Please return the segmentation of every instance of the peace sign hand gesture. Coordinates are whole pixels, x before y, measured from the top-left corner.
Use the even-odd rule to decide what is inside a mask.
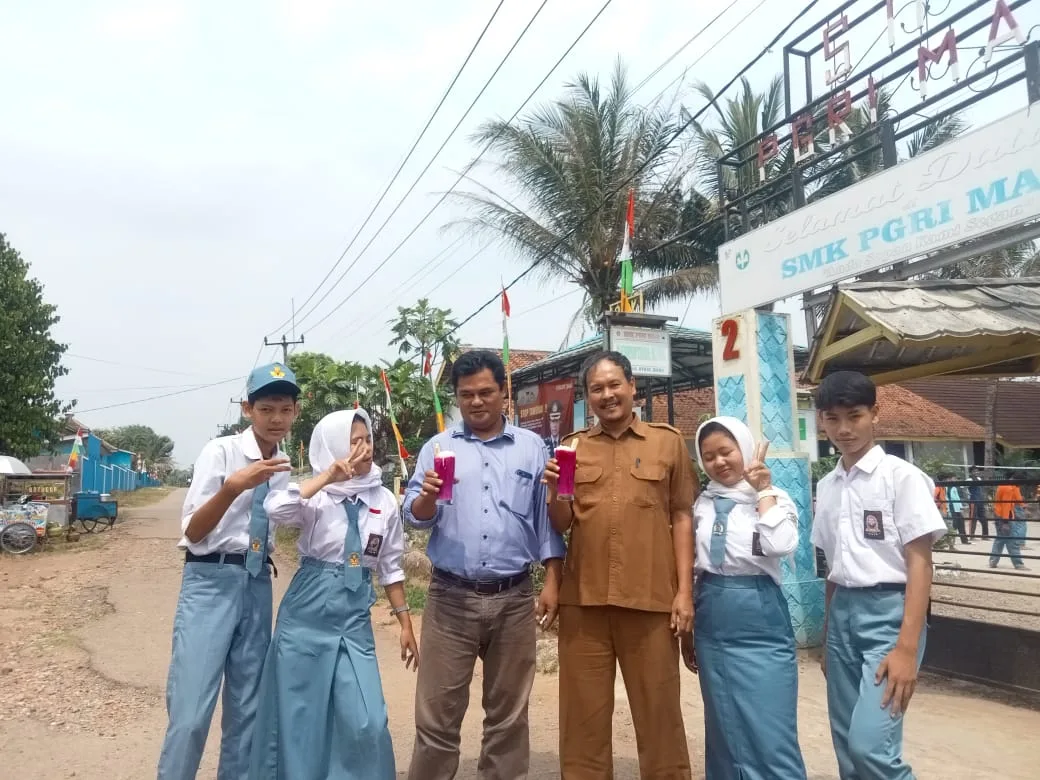
[[[771,487],[771,474],[765,463],[766,454],[770,445],[770,441],[766,440],[756,444],[751,463],[745,466],[744,479],[757,491],[765,490]]]
[[[355,475],[358,464],[366,460],[369,454],[369,446],[367,442],[359,442],[352,447],[348,457],[334,462],[328,469],[328,476],[329,482],[340,482],[352,479]]]

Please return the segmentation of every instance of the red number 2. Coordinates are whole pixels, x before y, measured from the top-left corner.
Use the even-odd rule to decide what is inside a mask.
[[[722,360],[727,361],[734,360],[740,358],[740,351],[735,346],[738,335],[739,328],[737,320],[733,319],[727,319],[722,322],[720,329],[722,335],[727,339],[723,351]]]

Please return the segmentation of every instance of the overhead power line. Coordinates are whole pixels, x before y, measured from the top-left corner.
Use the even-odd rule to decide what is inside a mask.
[[[234,377],[206,384],[198,385],[182,390],[102,406],[85,409],[74,409],[72,413],[76,415],[143,403],[186,394],[234,382],[240,381],[242,376]]]
[[[817,5],[818,0],[811,0],[770,42],[729,81],[700,109],[691,115],[673,134],[662,148],[666,148],[678,138],[706,112],[716,104],[719,99],[769,52],[790,30],[796,23]],[[507,290],[510,289],[535,269],[545,258],[549,256],[581,227],[606,206],[613,203],[613,199],[631,183],[653,159],[653,155],[648,155],[646,161],[623,182],[611,192],[571,229],[557,240],[548,250],[537,257],[519,274],[503,287]],[[499,291],[461,321],[445,335],[452,335],[490,306],[501,299]],[[411,358],[418,357],[418,353]]]
[[[449,96],[485,35],[504,4],[504,0],[500,0],[460,66],[401,163],[385,187],[363,222],[339,257],[320,282],[299,308],[304,309],[331,276],[358,239],[394,184],[427,132]],[[265,335],[269,336],[275,335],[283,328],[292,322],[291,318]]]
[[[488,241],[469,257],[457,266],[446,276],[439,281],[431,288],[423,292],[423,297],[429,298],[432,294],[474,261],[490,247],[492,242]],[[373,325],[386,325],[375,317],[366,315],[352,321],[346,326],[335,334],[331,339],[334,340],[345,333],[356,330],[358,334],[370,332]],[[398,297],[398,301],[403,296],[407,289],[403,289]],[[390,306],[385,306],[384,310],[389,310]]]
[[[397,213],[453,137],[530,29],[549,0],[543,0],[530,19],[480,90],[414,181],[357,255],[340,274],[335,281],[309,310],[301,315],[301,322],[314,313],[350,272],[361,259]]]
[[[737,4],[740,0],[733,0],[729,4],[666,59],[633,88],[632,92],[637,93],[650,81],[687,48],[695,42],[699,37],[713,26],[717,21]],[[761,6],[764,0],[758,4]]]
[[[143,371],[182,376],[205,376],[196,372],[188,372],[157,368],[100,358],[69,352],[65,352],[63,357],[67,357],[86,361]]]
[[[703,34],[709,30],[717,21],[737,4],[740,0],[733,0],[729,4],[651,72],[633,89],[633,93],[637,92],[650,81],[664,68]],[[443,250],[428,262],[421,265],[419,269],[406,280],[394,288],[396,293],[389,305],[393,305],[403,300],[405,294],[415,287],[408,283],[417,276],[428,276],[447,261],[447,257],[437,263],[437,258],[444,254]],[[352,321],[331,338],[335,339],[345,332],[361,328],[361,332],[370,332],[372,324],[377,324],[374,317],[362,317]],[[423,294],[427,297],[453,277],[463,268],[469,265],[477,256],[491,246],[490,241],[472,257],[466,261],[437,283],[435,287]],[[716,45],[728,36],[767,1],[761,1],[739,22],[727,31]],[[693,64],[700,61],[702,55]],[[456,241],[460,240],[465,236],[460,236]]]
[[[682,81],[690,70],[698,64],[723,41],[744,24],[765,4],[768,0],[758,0],[760,1],[732,26],[713,44],[692,62],[676,77],[671,81],[648,102],[653,105],[672,87]],[[710,24],[720,17],[716,17]]]
[[[309,327],[311,331],[326,321],[344,305],[388,263],[449,196],[498,138],[499,132],[487,142],[475,159],[467,165],[448,189],[394,248],[372,271],[372,272],[343,299],[320,319]],[[612,0],[607,0],[580,33],[506,122],[504,126],[510,124],[537,93],[563,61],[584,37],[589,30],[611,4]]]

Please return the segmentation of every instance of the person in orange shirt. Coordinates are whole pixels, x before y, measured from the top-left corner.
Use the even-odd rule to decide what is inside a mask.
[[[1004,484],[997,487],[994,498],[994,513],[996,517],[996,534],[989,562],[990,568],[996,568],[1005,549],[1016,570],[1025,570],[1026,566],[1021,556],[1021,540],[1025,535],[1024,529],[1025,521],[1016,519],[1016,515],[1024,506],[1024,499],[1019,485]]]

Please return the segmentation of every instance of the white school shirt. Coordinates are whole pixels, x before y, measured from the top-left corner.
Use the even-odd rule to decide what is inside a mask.
[[[307,500],[301,497],[298,483],[290,483],[286,490],[272,491],[265,501],[265,509],[272,524],[301,528],[298,544],[299,555],[334,563],[343,563],[345,559],[344,551],[348,519],[343,502],[349,499],[332,495],[323,489]],[[381,585],[385,586],[404,581],[405,575],[402,566],[404,547],[403,527],[397,501],[391,492],[381,485],[363,492],[358,497],[360,511],[358,521],[362,550],[362,565],[377,573]]]
[[[191,483],[182,510],[182,532],[186,530],[194,513],[219,491],[228,476],[263,458],[251,427],[238,434],[214,439],[204,446],[195,464]],[[245,491],[236,498],[215,528],[204,538],[197,543],[192,543],[183,535],[177,546],[198,555],[217,553],[244,553],[249,549],[250,541],[249,529],[253,489]],[[289,480],[289,472],[278,472],[269,479],[270,490],[285,489]],[[274,551],[273,534],[269,531],[267,551]],[[273,457],[286,458],[286,454],[279,449]]]
[[[721,566],[714,566],[710,559],[711,536],[716,514],[713,499],[702,493],[695,502],[693,509],[695,528],[695,572],[706,572],[726,576],[755,576],[765,574],[771,577],[777,584],[781,584],[781,560],[795,552],[798,543],[797,510],[785,492],[777,498],[777,504],[759,516],[756,504],[735,504],[728,516],[724,562]],[[755,533],[759,534],[760,555],[754,555],[753,542]]]
[[[874,446],[850,471],[846,471],[840,460],[834,469],[818,483],[816,512],[811,537],[813,545],[824,551],[829,569],[828,580],[837,585],[850,588],[870,587],[884,583],[905,584],[907,579],[904,546],[921,537],[930,536],[933,543],[947,533],[947,527],[934,501],[934,483],[925,473],[911,464]]]

